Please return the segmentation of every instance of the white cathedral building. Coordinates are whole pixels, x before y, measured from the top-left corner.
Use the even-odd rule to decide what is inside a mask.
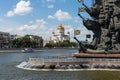
[[[67,32],[67,34],[65,34],[65,30],[63,26],[61,25],[60,24],[57,28],[57,33],[53,32],[52,33],[52,37],[50,37],[50,41],[55,42],[53,43],[61,42],[65,40],[69,40],[70,42],[70,32]]]

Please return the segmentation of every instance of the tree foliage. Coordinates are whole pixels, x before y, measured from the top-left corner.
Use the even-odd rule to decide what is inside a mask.
[[[44,46],[47,47],[77,47],[79,45],[75,42],[70,42],[69,40],[65,40],[57,43],[48,43]]]
[[[46,43],[45,47],[51,48],[54,47],[52,44],[48,43]]]
[[[33,39],[30,39],[29,35],[25,35],[25,36],[14,40],[13,43],[14,47],[18,48],[29,47],[33,47],[33,48],[37,47],[37,41]]]

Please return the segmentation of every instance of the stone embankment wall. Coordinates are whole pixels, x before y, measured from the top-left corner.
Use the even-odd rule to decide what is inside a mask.
[[[66,59],[68,58],[58,59],[60,58],[56,59],[58,58],[54,59],[50,59],[38,58],[30,58],[28,62],[28,66],[26,67],[41,69],[89,69],[93,68],[104,69],[120,69],[120,59],[103,59],[89,58],[83,58],[85,59],[81,58],[75,58],[71,59],[73,58],[70,58]]]

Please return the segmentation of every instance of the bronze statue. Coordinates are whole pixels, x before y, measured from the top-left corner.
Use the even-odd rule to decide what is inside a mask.
[[[79,11],[78,15],[83,19],[83,23],[85,27],[89,30],[90,30],[94,33],[92,42],[91,43],[91,44],[86,47],[87,46],[83,46],[86,48],[83,52],[101,53],[120,53],[120,0],[93,0],[94,3],[93,4],[91,8],[89,8],[84,4],[85,3],[81,1],[83,0],[79,0],[77,1],[82,2],[82,6],[83,5],[86,12],[90,15],[92,19],[91,20],[89,19],[85,19],[81,16],[80,11]]]

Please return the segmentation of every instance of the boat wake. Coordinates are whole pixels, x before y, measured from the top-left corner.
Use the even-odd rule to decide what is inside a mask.
[[[24,69],[27,64],[28,66],[28,62],[23,62],[21,63],[15,67],[20,68]]]
[[[68,67],[71,65],[67,66],[63,65],[65,66],[59,66],[59,68],[57,64],[55,67],[51,67],[47,65],[46,66],[44,65],[33,65],[27,62],[23,62],[21,63],[15,67],[26,70],[42,71],[81,71],[86,70],[95,71],[93,70],[102,71],[120,71],[120,69],[114,68],[102,68],[88,67],[81,67],[83,68],[79,67],[80,68],[76,67]]]

